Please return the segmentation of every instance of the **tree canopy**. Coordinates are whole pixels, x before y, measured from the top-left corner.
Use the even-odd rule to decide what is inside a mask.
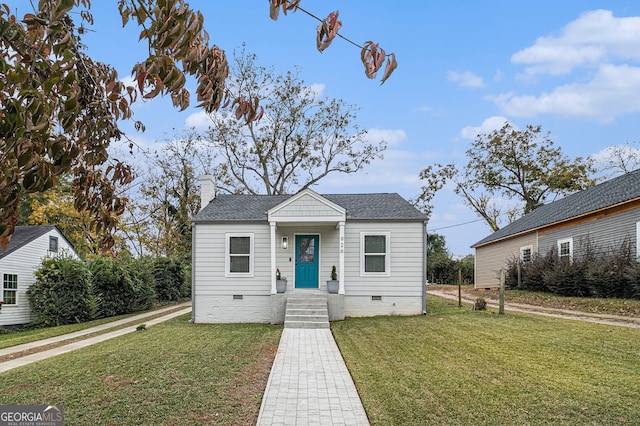
[[[182,0],[119,0],[118,5],[123,24],[133,22],[141,28],[140,39],[148,44],[148,55],[132,66],[135,85],[124,85],[113,66],[96,61],[85,53],[81,37],[93,23],[89,0],[40,0],[31,13],[26,13],[21,20],[12,14],[8,5],[0,3],[0,135],[0,165],[0,245],[5,247],[17,221],[20,199],[24,194],[42,192],[58,184],[58,176],[70,174],[75,208],[86,211],[91,220],[91,228],[101,236],[101,246],[107,250],[114,242],[111,232],[117,225],[117,217],[124,212],[127,199],[118,195],[117,187],[130,183],[133,178],[131,169],[124,161],[109,157],[108,149],[112,141],[123,138],[118,122],[133,119],[130,105],[139,97],[148,99],[167,94],[177,108],[186,109],[191,96],[185,86],[188,75],[196,79],[197,105],[209,113],[228,106],[247,121],[258,119],[260,110],[258,98],[232,98],[226,87],[228,67],[225,51],[210,43],[202,14],[193,10]],[[373,42],[368,42],[362,47],[361,56],[367,77],[374,78],[388,55]],[[318,29],[319,48],[324,48],[337,36],[340,25],[337,12],[322,21]],[[300,10],[299,0],[270,0],[270,17],[276,19],[281,8],[285,12]],[[390,55],[382,81],[386,80],[396,66],[395,55]],[[135,122],[137,130],[144,130],[143,123]]]
[[[213,171],[219,189],[228,193],[278,194],[291,193],[310,186],[331,173],[356,173],[387,149],[384,140],[370,143],[365,140],[366,132],[356,125],[356,107],[339,100],[322,97],[305,84],[294,71],[282,75],[257,64],[255,55],[245,53],[244,48],[237,55],[228,86],[234,97],[259,98],[264,102],[264,116],[260,121],[238,120],[228,114],[215,113],[210,116],[211,124],[204,139],[208,140],[219,164]]]
[[[596,182],[591,176],[594,172],[591,160],[580,157],[572,158],[565,156],[560,148],[554,145],[549,133],[543,134],[540,126],[529,125],[520,131],[508,123],[504,123],[504,127],[486,134],[480,134],[466,152],[468,162],[465,167],[459,168],[454,164],[435,164],[424,169],[420,176],[426,183],[418,201],[428,205],[434,194],[433,189],[439,190],[448,179],[455,183],[455,190],[476,213],[485,220],[494,231],[499,229],[500,217],[504,215],[511,221],[545,203],[550,197],[568,194],[591,186]],[[515,200],[519,203],[515,207],[505,208],[498,205],[493,197]]]

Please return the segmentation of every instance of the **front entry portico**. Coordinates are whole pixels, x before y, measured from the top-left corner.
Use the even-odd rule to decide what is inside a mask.
[[[288,270],[289,278],[293,275],[292,289],[319,289],[321,280],[330,278],[322,274],[321,270],[328,274],[332,265],[337,265],[339,286],[338,294],[345,295],[344,268],[344,232],[346,217],[346,209],[307,189],[268,210],[267,217],[270,227],[271,268],[272,273],[271,286],[271,294],[276,294],[276,272],[279,268],[277,261],[281,265],[292,265]],[[292,252],[282,251],[288,249],[290,238],[295,240]],[[320,262],[320,250],[322,244],[323,262],[327,262],[330,258],[332,263],[325,265]],[[332,227],[336,231],[326,232],[328,227]],[[328,237],[324,238],[321,245],[320,234]]]

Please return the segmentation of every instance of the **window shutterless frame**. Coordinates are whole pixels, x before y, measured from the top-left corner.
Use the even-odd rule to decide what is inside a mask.
[[[18,301],[17,299],[18,287],[18,275],[14,274],[7,274],[3,274],[2,296],[2,300],[5,305],[16,305]]]
[[[390,232],[361,232],[360,237],[360,276],[390,276]]]
[[[225,236],[225,277],[254,277],[254,233],[227,233]]]

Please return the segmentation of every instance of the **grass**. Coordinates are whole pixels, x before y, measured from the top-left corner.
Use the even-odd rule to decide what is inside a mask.
[[[640,330],[529,315],[511,314],[500,316],[488,311],[472,311],[469,307],[457,308],[457,302],[449,302],[431,297],[429,304],[429,313],[423,317],[383,317],[364,319],[352,319],[332,324],[333,333],[355,382],[372,425],[431,424],[436,425],[557,424],[580,425],[589,424],[608,425],[635,424],[640,417]]]
[[[568,297],[556,295],[549,293],[537,292],[518,290],[505,290],[505,303],[512,303],[529,304],[533,305],[559,309],[574,310],[588,313],[637,317],[640,315],[640,300],[611,298],[609,299],[598,298]],[[463,295],[474,298],[478,296],[485,296],[483,297],[498,300],[498,289],[493,289],[489,290],[481,289],[475,290],[473,286],[465,285],[462,288]],[[439,290],[454,291],[457,295],[457,286],[449,285],[436,285],[429,288],[435,290]]]
[[[150,327],[146,330],[130,334],[60,356],[41,361],[0,375],[1,403],[22,404],[64,404],[66,424],[126,425],[187,425],[210,424],[234,425],[255,424],[267,379],[277,349],[281,328],[267,325],[214,325],[188,324],[189,314]]]
[[[640,330],[529,315],[508,313],[504,316],[457,307],[457,303],[430,297],[426,317],[384,317],[348,320],[331,324],[333,332],[355,382],[372,425],[461,424],[540,424],[635,424],[640,416]],[[188,325],[189,314],[148,329],[0,374],[1,404],[64,404],[66,424],[141,425],[255,424],[266,382],[277,348],[281,327],[262,325]],[[74,331],[63,326],[53,333]],[[35,330],[42,334],[53,330]]]
[[[85,322],[52,327],[31,329],[25,329],[13,331],[8,331],[4,330],[0,331],[0,349],[45,339],[79,331],[104,324],[146,313],[151,313],[155,310],[171,307],[169,305],[162,305],[155,309],[149,311],[139,312]],[[155,317],[154,315],[144,319],[147,321]],[[167,314],[167,312],[156,315],[158,316]],[[106,331],[112,331],[112,329]]]

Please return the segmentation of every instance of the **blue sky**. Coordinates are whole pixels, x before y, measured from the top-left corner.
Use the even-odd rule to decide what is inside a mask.
[[[396,192],[408,199],[420,194],[419,172],[428,164],[454,162],[462,167],[466,162],[463,154],[478,133],[490,132],[508,120],[518,128],[538,123],[569,156],[601,155],[607,147],[640,140],[640,2],[633,0],[620,1],[560,0],[422,2],[303,0],[301,5],[321,18],[338,9],[343,23],[341,34],[359,43],[372,40],[397,56],[399,67],[385,84],[365,78],[358,49],[338,38],[322,55],[315,48],[316,21],[299,12],[270,21],[267,1],[237,0],[224,2],[199,0],[189,2],[194,9],[202,10],[211,41],[227,51],[229,55],[244,42],[248,51],[257,54],[261,64],[274,66],[281,73],[299,65],[304,82],[322,89],[322,94],[360,107],[358,125],[368,130],[372,140],[386,139],[389,145],[383,160],[374,162],[360,175],[331,175],[313,189],[320,193]],[[115,1],[93,1],[94,31],[84,38],[91,55],[116,67],[123,78],[128,75],[135,61],[143,57],[144,47],[136,42],[139,29],[130,24],[123,30]],[[427,228],[444,235],[453,255],[473,253],[469,246],[492,232],[448,186],[435,197],[435,209]],[[179,114],[167,98],[135,105],[135,118],[144,121],[148,131],[139,135],[127,126],[129,136],[143,146],[153,147],[185,127],[203,124],[203,117],[194,107]],[[8,4],[24,7],[29,3],[13,1]]]

